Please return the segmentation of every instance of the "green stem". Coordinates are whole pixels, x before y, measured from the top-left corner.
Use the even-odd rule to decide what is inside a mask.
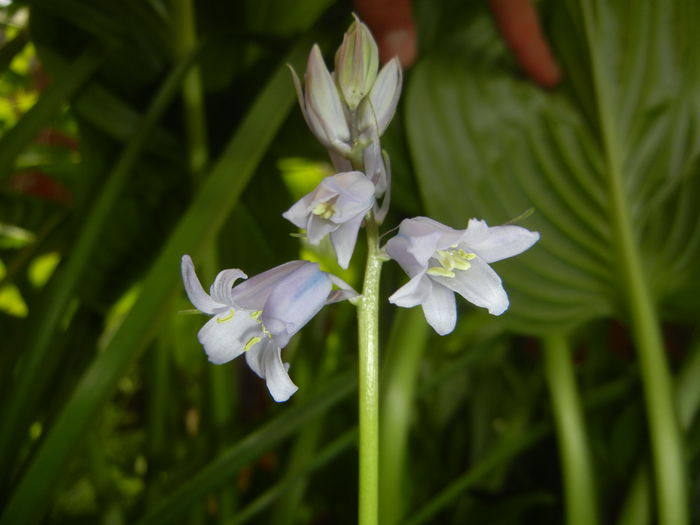
[[[656,479],[656,499],[660,525],[683,525],[688,523],[688,504],[682,448],[682,441],[673,400],[671,379],[654,302],[645,277],[626,199],[623,178],[623,165],[620,153],[619,135],[613,115],[614,109],[612,98],[608,91],[611,81],[606,75],[601,57],[594,46],[601,36],[595,32],[593,9],[588,1],[582,1],[584,24],[591,50],[592,75],[597,101],[599,123],[608,172],[608,188],[610,200],[610,216],[617,252],[619,272],[623,282],[633,335],[637,348],[649,427],[654,472]]]
[[[368,251],[362,296],[358,302],[359,354],[359,374],[358,378],[359,396],[359,494],[358,521],[360,525],[376,525],[378,521],[378,460],[379,432],[378,403],[379,399],[378,376],[378,303],[380,276],[382,261],[379,255],[378,230],[374,217],[370,216],[367,221],[366,227],[368,246]]]
[[[203,89],[199,67],[196,63],[186,75],[182,83],[183,113],[188,145],[189,168],[196,182],[200,178],[209,159]],[[174,0],[173,5],[175,32],[175,53],[178,60],[195,50],[198,46],[197,41],[195,12],[193,0]]]
[[[597,501],[584,420],[568,343],[564,336],[552,335],[543,339],[543,351],[546,379],[549,388],[559,447],[559,452],[565,487],[566,523],[570,525],[594,525],[598,523]]]

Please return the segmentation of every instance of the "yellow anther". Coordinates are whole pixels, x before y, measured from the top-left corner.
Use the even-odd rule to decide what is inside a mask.
[[[217,317],[216,319],[217,323],[224,323],[230,320],[234,317],[235,313],[235,309],[231,308],[226,316],[222,317]]]
[[[451,278],[455,277],[455,273],[443,267],[432,267],[427,270],[427,273],[430,275],[440,276],[444,277]]]
[[[262,310],[257,310],[259,311],[254,311],[249,314],[252,319],[257,320],[258,320],[262,313]]]
[[[313,214],[319,216],[324,219],[330,219],[334,215],[335,211],[333,204],[326,202],[321,202],[316,204],[312,211]]]
[[[245,345],[244,347],[244,351],[248,351],[250,348],[262,340],[261,339],[260,337],[254,336],[255,337],[251,337]]]
[[[451,278],[455,276],[453,269],[465,271],[471,267],[470,261],[474,259],[476,255],[455,246],[445,250],[437,250],[435,256],[440,265],[428,269],[427,274]]]

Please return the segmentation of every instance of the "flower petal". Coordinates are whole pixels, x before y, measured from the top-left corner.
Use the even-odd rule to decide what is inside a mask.
[[[407,235],[411,240],[408,251],[413,254],[419,263],[426,265],[431,257],[433,257],[436,251],[440,249],[444,249],[455,245],[463,235],[462,231],[456,230],[434,220],[426,217],[418,217],[402,221],[400,228],[400,233]]]
[[[395,57],[385,64],[379,72],[369,95],[369,99],[371,103],[373,116],[376,120],[379,135],[383,134],[394,115],[401,92],[402,80],[402,71],[398,58]]]
[[[347,269],[354,250],[359,230],[365,214],[360,214],[353,219],[339,226],[336,231],[330,233],[330,238],[337,257],[338,263],[343,269]]]
[[[470,219],[468,226],[459,242],[471,251],[477,254],[488,263],[497,261],[517,255],[528,249],[539,240],[540,234],[518,226],[509,225],[490,227],[483,220]]]
[[[228,269],[220,272],[215,279],[215,280],[210,289],[210,295],[216,302],[233,306],[233,301],[231,296],[233,286],[236,280],[241,279],[246,279],[247,275],[239,269]]]
[[[484,260],[478,256],[470,261],[471,265],[469,269],[463,271],[459,270],[455,272],[455,277],[451,278],[438,276],[430,276],[434,281],[460,294],[467,300],[477,306],[487,308],[492,315],[500,315],[509,307],[509,301],[500,278],[496,273]]]
[[[340,173],[322,180],[321,185],[338,197],[335,206],[335,212],[331,220],[336,223],[343,223],[354,218],[358,215],[364,216],[372,206],[374,201],[374,185],[362,172],[356,171],[352,171],[344,173]]]
[[[256,319],[250,316],[251,312],[242,309],[238,310],[230,309],[216,315],[207,322],[198,333],[198,339],[203,346],[210,361],[215,364],[221,364],[232,360],[245,351],[245,347],[251,343],[257,336],[261,341],[264,336]]]
[[[181,273],[184,287],[187,295],[190,301],[197,310],[207,314],[212,315],[226,308],[229,305],[220,303],[211,298],[204,290],[196,274],[193,263],[189,255],[183,255],[181,261]]]
[[[299,228],[306,228],[310,209],[313,207],[313,193],[310,193],[302,198],[294,204],[286,211],[281,215],[286,219]]]
[[[328,297],[325,304],[330,304],[344,300],[358,297],[360,294],[356,291],[348,284],[343,280],[332,274],[327,274],[332,283],[338,287],[338,290],[333,290]]]
[[[318,45],[314,45],[308,59],[305,77],[305,100],[308,118],[313,132],[327,147],[331,147],[342,153],[349,151],[350,133],[340,97],[333,79],[327,69]]]
[[[310,244],[314,245],[318,245],[324,237],[338,228],[338,225],[334,222],[309,213],[306,230],[306,236]]]
[[[412,307],[421,304],[427,300],[434,286],[429,277],[425,275],[424,271],[412,277],[408,282],[389,297],[389,302],[401,307]]]
[[[435,330],[440,335],[445,335],[452,332],[455,328],[457,317],[457,312],[454,292],[440,285],[433,284],[426,300],[422,302],[422,308],[427,321]]]
[[[282,402],[286,401],[297,391],[298,387],[293,383],[289,377],[288,372],[289,365],[281,362],[281,349],[271,342],[258,348],[254,347],[246,353],[246,360],[248,364],[258,375],[266,380],[267,387],[271,395],[276,402]]]
[[[397,262],[408,275],[412,277],[425,270],[427,266],[427,261],[422,264],[418,262],[413,254],[409,252],[410,238],[400,233],[390,239],[385,246],[385,250],[391,259]]]
[[[262,310],[270,294],[278,282],[301,267],[309,263],[305,261],[292,261],[273,268],[248,279],[234,288],[231,293],[232,299],[238,306],[251,310]]]
[[[298,331],[324,306],[332,288],[331,281],[326,273],[322,271],[317,263],[306,262],[302,266],[278,282],[269,295],[263,309],[262,322],[280,348],[285,347],[293,335]]]

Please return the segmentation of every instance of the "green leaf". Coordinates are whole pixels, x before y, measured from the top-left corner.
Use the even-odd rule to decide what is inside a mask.
[[[34,521],[42,514],[43,506],[36,501],[45,501],[70,451],[74,448],[99,409],[112,393],[119,379],[155,333],[157,327],[168,311],[167,306],[175,292],[179,290],[179,263],[182,253],[201,254],[213,240],[250,179],[263,154],[292,105],[294,98],[286,69],[280,66],[262,91],[226,149],[221,156],[145,278],[140,295],[130,312],[103,352],[98,355],[81,378],[67,404],[59,414],[4,510],[0,523],[18,523]],[[308,48],[308,42],[304,41],[295,47],[287,58],[290,63],[297,64],[302,60]]]
[[[55,82],[44,91],[37,102],[22,118],[17,124],[4,135],[0,141],[0,182],[13,173],[15,160],[31,140],[33,140],[41,127],[57,114],[68,98],[90,78],[101,64],[104,58],[104,53],[99,48],[95,47],[87,50],[70,64]]]
[[[456,228],[464,228],[469,217],[481,217],[491,224],[505,223],[531,207],[536,211],[523,225],[542,234],[541,241],[525,255],[495,266],[502,275],[513,306],[503,318],[516,330],[538,334],[569,329],[597,317],[622,314],[617,296],[621,289],[616,240],[611,224],[607,158],[609,152],[598,116],[596,94],[586,68],[590,67],[589,46],[598,46],[596,53],[606,57],[605,69],[615,114],[609,116],[618,124],[614,153],[621,161],[625,195],[634,230],[654,289],[666,294],[679,288],[678,274],[661,270],[682,260],[682,253],[697,253],[697,245],[684,243],[658,224],[676,224],[686,231],[698,223],[697,193],[679,192],[681,182],[691,177],[698,154],[698,113],[694,111],[693,84],[684,73],[689,60],[700,60],[697,49],[680,44],[670,31],[670,20],[679,13],[666,4],[594,3],[602,37],[594,42],[584,34],[575,1],[550,5],[556,31],[552,45],[558,52],[566,81],[558,90],[546,92],[503,69],[502,56],[477,64],[458,57],[426,59],[417,67],[407,91],[407,128],[420,188],[430,215]],[[694,202],[682,208],[675,204],[680,198]],[[663,247],[673,241],[675,251]]]

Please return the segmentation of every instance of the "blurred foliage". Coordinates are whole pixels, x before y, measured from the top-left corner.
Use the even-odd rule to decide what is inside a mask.
[[[359,287],[363,251],[360,245],[346,274],[336,267],[327,250],[301,245],[280,214],[331,169],[323,150],[306,130],[284,62],[302,70],[310,44],[318,40],[329,58],[350,20],[351,4],[326,0],[197,0],[26,0],[0,7],[0,466],[1,523],[354,523],[356,494],[355,309],[347,303],[326,309],[284,351],[299,391],[288,404],[274,405],[261,381],[238,361],[213,368],[195,338],[204,318],[193,313],[178,280],[179,255],[191,252],[207,283],[219,268],[239,267],[250,275],[293,258],[312,258]],[[387,232],[407,216],[428,215],[461,229],[471,216],[502,224],[534,208],[522,225],[542,233],[542,241],[524,257],[498,265],[513,305],[501,319],[462,304],[456,332],[443,338],[422,329],[420,310],[396,311],[385,302],[382,313],[383,449],[386,454],[383,523],[563,523],[565,500],[557,440],[539,338],[564,333],[570,346],[581,396],[602,523],[623,523],[632,515],[622,503],[650,454],[640,378],[606,187],[611,148],[602,120],[616,122],[614,142],[636,242],[660,316],[686,443],[690,493],[698,495],[698,426],[700,346],[696,330],[700,285],[699,50],[692,22],[699,16],[693,2],[539,1],[544,29],[565,75],[562,85],[547,91],[526,81],[499,37],[484,2],[414,2],[420,41],[419,63],[407,73],[400,111],[383,140],[393,165],[393,208],[385,223]],[[600,53],[611,90],[602,110],[591,67],[591,54]],[[406,281],[390,262],[382,275],[384,298]],[[587,35],[580,5],[592,7],[598,41]],[[648,486],[636,509],[650,519],[654,503]],[[205,146],[198,162],[192,156],[199,139]],[[202,91],[185,87],[197,78]],[[199,132],[188,114],[204,123]]]

